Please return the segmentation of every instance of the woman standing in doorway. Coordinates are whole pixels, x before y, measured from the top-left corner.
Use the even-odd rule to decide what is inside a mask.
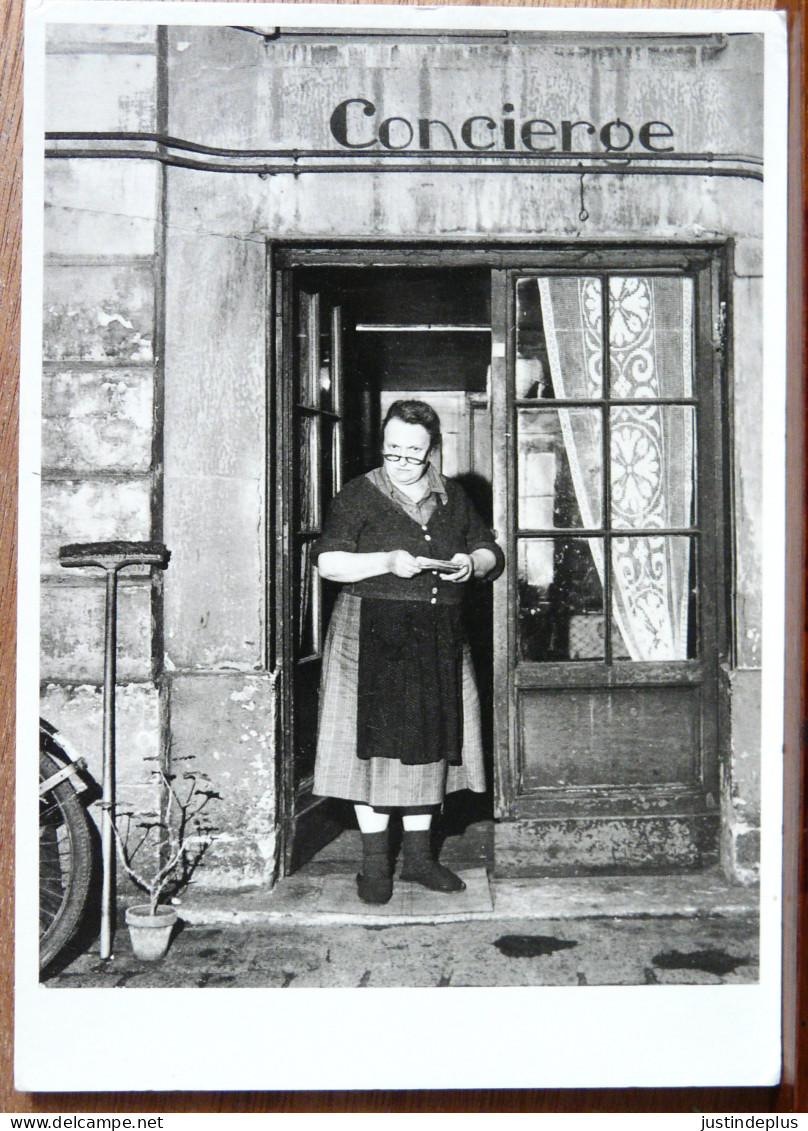
[[[314,793],[353,800],[362,837],[363,861],[357,880],[359,898],[368,903],[387,903],[393,891],[387,829],[391,811],[401,810],[404,830],[402,877],[433,890],[453,893],[466,887],[461,879],[434,859],[430,848],[431,821],[446,793],[465,788],[482,793],[485,788],[479,706],[469,649],[462,629],[463,585],[473,578],[492,580],[503,571],[503,554],[458,483],[442,477],[428,460],[440,443],[440,424],[436,412],[425,402],[401,400],[391,405],[383,424],[383,465],[347,484],[332,501],[323,532],[312,548],[321,576],[344,585],[335,605],[325,645]]]

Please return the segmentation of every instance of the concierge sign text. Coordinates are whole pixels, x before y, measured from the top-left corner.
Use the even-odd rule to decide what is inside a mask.
[[[397,115],[383,117],[373,102],[362,96],[343,100],[333,111],[330,118],[330,132],[340,146],[350,150],[362,150],[378,146],[389,151],[407,150],[429,152],[456,150],[507,152],[557,153],[568,154],[600,146],[606,153],[622,153],[637,145],[646,153],[668,153],[673,151],[674,130],[667,122],[656,120],[631,124],[617,117],[603,124],[569,118],[556,121],[533,117],[517,118],[515,105],[506,102],[497,117],[482,113],[470,116],[461,122],[448,122],[440,119]]]

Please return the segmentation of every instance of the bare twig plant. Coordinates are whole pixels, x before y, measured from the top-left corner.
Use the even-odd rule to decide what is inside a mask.
[[[181,774],[169,773],[161,766],[153,770],[153,776],[160,789],[160,807],[156,812],[136,813],[132,810],[118,810],[113,824],[119,859],[126,873],[135,885],[148,894],[150,913],[154,916],[161,897],[173,895],[186,886],[215,837],[217,829],[209,820],[206,811],[212,801],[220,799],[220,794],[212,788],[206,774],[188,769]],[[150,873],[146,864],[147,854],[152,859],[154,870]]]

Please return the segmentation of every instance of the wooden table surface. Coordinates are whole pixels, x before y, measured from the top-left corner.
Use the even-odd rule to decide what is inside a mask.
[[[805,315],[800,305],[805,259],[800,227],[803,210],[795,192],[792,201],[791,356],[790,467],[803,467],[803,476],[791,483],[789,560],[791,571],[788,624],[803,623],[802,634],[790,633],[786,731],[786,860],[784,900],[786,915],[784,1011],[784,1082],[777,1088],[624,1089],[324,1092],[29,1094],[13,1088],[13,937],[14,717],[16,500],[19,368],[22,147],[22,0],[4,0],[2,22],[2,70],[0,74],[0,233],[0,467],[2,490],[0,517],[0,841],[0,1110],[13,1113],[220,1112],[707,1112],[808,1112],[808,900],[806,896],[806,855],[808,840],[805,811],[799,812],[799,799],[804,793],[799,721],[805,716],[805,662],[808,657],[808,637],[802,605],[805,578],[806,544],[801,532],[805,495],[800,420],[806,418],[806,399],[799,380],[806,352]],[[808,51],[795,35],[792,73],[794,136],[792,174],[796,181],[806,164],[799,156],[798,130],[808,125],[808,97],[798,75],[808,62]],[[621,6],[643,8],[654,7],[788,10],[793,27],[800,28],[808,1],[776,2],[706,0],[702,3],[635,3]]]

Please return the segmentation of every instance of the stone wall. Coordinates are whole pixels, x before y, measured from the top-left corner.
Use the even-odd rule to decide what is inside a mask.
[[[160,168],[155,163],[75,159],[46,163],[43,354],[41,667],[42,715],[64,733],[74,750],[87,758],[93,775],[101,780],[104,577],[99,570],[63,570],[58,563],[58,547],[66,543],[116,539],[146,540],[161,534],[159,425],[161,393],[160,263]],[[47,68],[47,128],[51,130],[154,130],[157,125],[157,36],[155,27],[67,26],[50,31]],[[151,582],[144,569],[122,573],[119,590],[117,731],[119,801],[141,810],[153,808],[158,797],[151,773],[162,746],[162,697],[156,651],[160,637],[161,581]]]

